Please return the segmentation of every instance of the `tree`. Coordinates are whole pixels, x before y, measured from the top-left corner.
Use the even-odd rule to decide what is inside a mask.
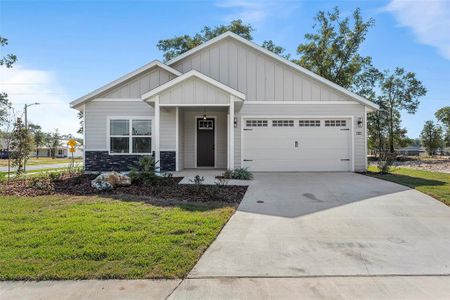
[[[22,122],[21,118],[17,118],[15,125],[15,131],[14,129],[11,145],[12,150],[11,154],[13,162],[12,165],[13,167],[17,167],[16,174],[19,175],[25,172],[25,166],[30,154],[33,149],[33,140],[31,135]]]
[[[80,121],[79,120],[80,127],[77,131],[78,134],[83,134],[84,122],[84,113],[81,111],[80,110],[77,114],[77,116]]]
[[[45,138],[45,133],[41,131],[41,126],[36,124],[31,124],[31,122],[28,126],[29,130],[33,137],[36,154],[36,158],[39,158],[39,149],[43,144],[44,146]]]
[[[445,144],[446,146],[450,146],[450,106],[445,106],[447,107],[443,107],[436,112],[435,115],[436,119],[440,122],[441,122],[444,127],[446,131],[445,138]]]
[[[231,21],[229,25],[220,25],[213,28],[206,26],[198,33],[192,36],[188,35],[181,35],[170,39],[160,40],[157,45],[157,48],[163,52],[164,60],[168,61],[177,56],[223,33],[230,31],[248,40],[252,40],[252,33],[255,29],[249,24],[244,24],[242,20],[239,19]]]
[[[336,7],[333,11],[329,12],[319,11],[315,18],[315,22],[313,27],[317,31],[305,35],[305,42],[298,46],[297,52],[300,56],[300,60],[293,60],[298,64],[327,79],[345,88],[353,88],[356,76],[371,69],[371,57],[364,57],[359,54],[359,50],[366,37],[368,31],[374,24],[374,19],[363,20],[359,9],[354,9],[351,23],[349,17],[341,18],[339,9]]]
[[[51,153],[50,154],[53,159],[55,159],[56,155],[57,148],[61,146],[61,137],[58,130],[56,129],[54,132],[46,134],[45,142]]]
[[[442,129],[439,125],[435,125],[433,121],[426,121],[422,131],[421,134],[421,138],[422,144],[426,149],[429,155],[434,155],[438,149],[442,146]]]
[[[267,40],[263,42],[262,47],[284,58],[289,60],[291,56],[289,53],[285,53],[285,48],[275,45],[272,40]]]
[[[0,138],[3,139],[8,155],[7,171],[8,177],[8,181],[9,183],[11,168],[11,144],[13,137],[14,132],[17,118],[17,114],[13,107],[9,106],[8,107],[4,116],[3,121],[1,128],[0,134]]]
[[[386,110],[387,116],[388,142],[388,148],[390,153],[394,153],[396,142],[400,136],[401,129],[400,127],[401,119],[400,111],[403,110],[410,114],[414,114],[416,111],[420,102],[419,99],[426,95],[427,91],[420,81],[416,79],[415,73],[411,72],[407,72],[402,68],[396,68],[393,73],[386,71],[380,83],[381,99]]]
[[[8,109],[9,109],[11,105],[9,101],[8,100],[8,96],[5,92],[0,92],[0,126],[6,121],[5,118],[7,118]],[[7,68],[12,68],[13,64],[17,61],[17,57],[12,54],[8,54],[0,57],[0,66],[4,66]],[[4,46],[8,45],[8,40],[0,35],[0,47],[4,47]]]

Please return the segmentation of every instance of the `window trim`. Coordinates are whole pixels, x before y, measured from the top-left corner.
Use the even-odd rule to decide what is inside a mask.
[[[107,123],[106,140],[107,150],[109,155],[152,155],[155,150],[154,139],[154,116],[107,116]],[[151,120],[151,135],[132,135],[132,120]],[[134,153],[132,148],[133,144],[133,137],[150,137],[151,141],[151,151],[148,153]],[[129,120],[129,135],[125,136],[111,135],[111,131],[110,124],[111,120]],[[129,152],[125,153],[117,153],[111,152],[111,147],[110,138],[113,137],[127,137],[129,140]]]

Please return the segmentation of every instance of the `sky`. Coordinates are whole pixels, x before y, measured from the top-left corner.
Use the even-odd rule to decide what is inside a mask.
[[[402,125],[407,128],[409,137],[418,137],[425,121],[434,119],[434,114],[437,109],[450,104],[450,0],[324,1],[320,0],[288,1],[223,0],[219,1],[161,1],[139,0],[128,1],[110,0],[99,1],[79,0],[75,1],[67,0],[41,1],[37,0],[0,0],[0,35],[9,39],[9,46],[1,48],[1,56],[11,52],[18,56],[18,63],[11,69],[0,68],[0,91],[7,92],[16,109],[21,112],[25,103],[41,102],[39,106],[30,107],[28,113],[29,121],[39,124],[48,132],[58,128],[61,133],[75,133],[79,127],[75,110],[69,108],[69,102],[155,59],[162,59],[162,53],[155,47],[159,40],[183,34],[195,34],[205,25],[212,26],[226,23],[238,17],[255,27],[254,42],[259,44],[270,39],[294,55],[297,47],[304,39],[305,33],[312,32],[313,18],[319,10],[329,11],[337,5],[344,15],[349,15],[356,8],[360,8],[365,19],[374,18],[376,25],[370,31],[361,49],[361,54],[372,56],[374,65],[380,69],[393,69],[398,66],[415,73],[429,91],[422,99],[418,111],[413,115],[402,113]]]

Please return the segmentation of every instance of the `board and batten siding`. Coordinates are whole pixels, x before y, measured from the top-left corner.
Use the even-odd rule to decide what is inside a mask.
[[[122,83],[114,88],[99,95],[98,98],[139,98],[145,93],[169,81],[176,77],[176,76],[166,70],[165,70],[157,66],[147,71],[132,78]]]
[[[229,94],[214,86],[198,78],[193,77],[181,82],[165,91],[159,95],[159,100],[161,105],[168,104],[229,104]]]
[[[93,101],[85,104],[85,150],[87,151],[98,150],[107,151],[107,140],[108,136],[107,127],[107,121],[108,117],[141,117],[148,116],[153,118],[154,114],[154,111],[152,107],[139,99],[135,101]]]
[[[256,50],[231,38],[227,38],[206,48],[175,63],[172,67],[183,73],[194,69],[234,89],[246,94],[246,101],[350,101],[347,96],[336,90],[267,55]]]
[[[365,171],[366,164],[365,141],[366,137],[364,127],[358,128],[357,122],[358,118],[362,118],[364,123],[365,111],[365,106],[358,104],[323,104],[317,105],[311,104],[303,104],[299,105],[295,104],[283,104],[279,105],[275,104],[261,104],[244,105],[240,112],[236,114],[238,125],[235,131],[235,167],[241,167],[241,118],[245,118],[247,116],[278,116],[288,117],[309,116],[354,116],[353,126],[354,130],[352,133],[354,138],[354,149],[355,171]]]

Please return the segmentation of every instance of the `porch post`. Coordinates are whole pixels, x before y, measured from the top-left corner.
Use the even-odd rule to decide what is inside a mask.
[[[179,142],[179,108],[177,105],[175,113],[176,115],[176,129],[175,127],[176,135],[176,146],[175,144],[176,150],[175,169],[177,171],[181,170],[180,169],[179,162]]]
[[[159,95],[157,95],[155,101],[155,121],[154,128],[155,134],[154,132],[155,142],[155,156],[156,166],[159,170],[160,166],[161,168],[160,163],[160,112]]]
[[[228,130],[229,132],[228,137],[229,135],[228,147],[229,157],[229,161],[228,166],[229,164],[229,169],[234,169],[234,118],[234,100],[235,100],[234,96],[230,96],[229,115],[229,126]]]

